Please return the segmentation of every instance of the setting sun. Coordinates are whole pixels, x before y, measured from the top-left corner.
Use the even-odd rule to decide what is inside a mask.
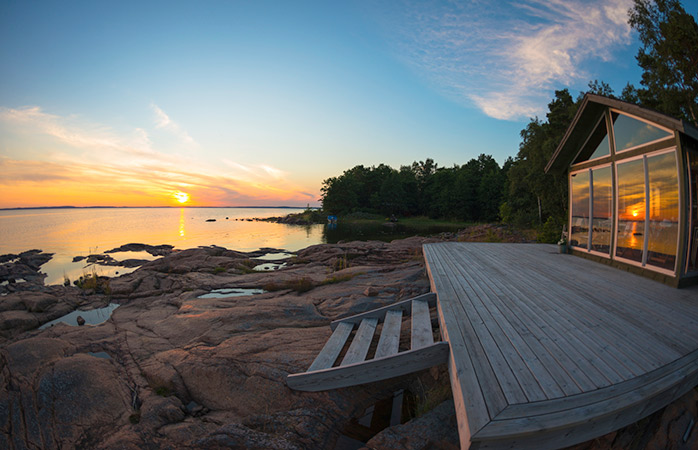
[[[180,203],[186,203],[189,199],[189,194],[179,191],[176,192],[172,194],[175,199]]]

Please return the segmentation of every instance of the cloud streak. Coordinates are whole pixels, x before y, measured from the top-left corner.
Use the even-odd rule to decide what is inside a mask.
[[[181,140],[183,142],[190,145],[196,145],[196,143],[192,137],[178,124],[171,119],[162,109],[153,103],[151,107],[155,114],[155,120],[157,128],[165,129]]]
[[[610,61],[614,51],[630,43],[630,28],[627,23],[627,12],[631,5],[631,0],[564,1],[560,0],[529,0],[518,2],[415,3],[406,5],[401,16],[394,19],[387,19],[388,27],[397,37],[395,44],[400,58],[414,68],[446,95],[463,103],[475,105],[489,116],[500,119],[522,119],[540,113],[549,98],[552,89],[588,80],[589,76],[585,68],[590,61]]]
[[[80,206],[98,205],[115,206],[153,206],[170,204],[174,191],[183,191],[191,196],[193,204],[206,206],[303,204],[315,201],[315,196],[307,193],[307,188],[295,185],[287,180],[285,172],[267,165],[247,166],[224,160],[219,164],[207,164],[193,157],[166,153],[155,149],[148,133],[142,127],[128,131],[124,137],[109,127],[86,123],[75,116],[63,117],[45,112],[38,106],[16,109],[0,107],[0,129],[9,134],[22,133],[22,142],[31,146],[43,135],[53,138],[50,148],[62,143],[61,148],[52,150],[40,149],[41,158],[0,156],[0,188],[12,189],[13,195],[0,199],[0,207],[73,205]],[[172,126],[162,116],[163,126]],[[224,169],[225,164],[236,169],[232,171]]]

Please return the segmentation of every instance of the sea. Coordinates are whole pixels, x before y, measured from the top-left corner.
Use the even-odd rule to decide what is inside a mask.
[[[276,217],[299,212],[302,208],[68,208],[5,210],[0,211],[0,254],[15,254],[36,248],[54,254],[53,258],[41,267],[41,272],[48,274],[44,284],[62,284],[65,278],[73,280],[95,270],[100,276],[116,276],[136,270],[117,266],[89,266],[83,262],[73,262],[74,257],[102,253],[129,243],[139,243],[152,245],[169,244],[178,249],[183,249],[214,245],[241,251],[250,251],[268,247],[293,252],[306,247],[323,242],[324,225],[299,226],[252,220],[256,218]],[[147,252],[124,252],[110,254],[115,260],[132,259],[155,259]]]

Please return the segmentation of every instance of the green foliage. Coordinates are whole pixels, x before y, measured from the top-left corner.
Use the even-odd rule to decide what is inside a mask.
[[[636,89],[630,84],[623,90],[623,98],[658,110],[670,115],[690,121],[698,126],[698,25],[694,17],[685,11],[678,0],[634,0],[634,5],[630,11],[629,23],[639,34],[639,38],[642,45],[636,57],[639,65],[643,70],[641,85],[645,88]]]
[[[353,218],[359,214],[379,214],[383,217],[390,216],[424,216],[453,219],[464,221],[493,221],[498,219],[499,209],[506,184],[506,173],[491,156],[482,154],[476,159],[471,160],[462,166],[455,165],[450,168],[439,168],[430,158],[396,170],[383,164],[369,168],[358,166],[346,171],[342,175],[324,180],[322,190],[323,211]]]
[[[226,271],[226,268],[225,268],[221,266],[217,266],[212,270],[213,274],[218,274]]]
[[[563,224],[566,222],[557,217],[550,216],[546,221],[540,228],[538,232],[536,240],[541,243],[556,243],[559,241],[562,234]]]
[[[531,120],[521,134],[522,140],[516,158],[507,170],[508,182],[508,189],[505,201],[499,208],[502,218],[505,222],[520,226],[542,225],[550,217],[563,221],[567,215],[567,200],[568,184],[566,174],[546,174],[544,170],[579,107],[580,99],[575,101],[567,90],[555,91],[555,98],[548,105],[549,111],[544,122],[537,118]],[[590,83],[590,89],[611,89],[604,83]]]

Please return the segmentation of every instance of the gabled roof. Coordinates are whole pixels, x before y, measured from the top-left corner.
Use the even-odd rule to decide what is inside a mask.
[[[570,165],[578,150],[590,134],[607,107],[613,108],[618,110],[650,121],[669,129],[678,131],[698,140],[698,129],[689,123],[650,109],[644,108],[631,103],[594,94],[586,94],[583,99],[581,105],[552,157],[545,168],[545,172],[555,171],[560,172],[566,169]]]

